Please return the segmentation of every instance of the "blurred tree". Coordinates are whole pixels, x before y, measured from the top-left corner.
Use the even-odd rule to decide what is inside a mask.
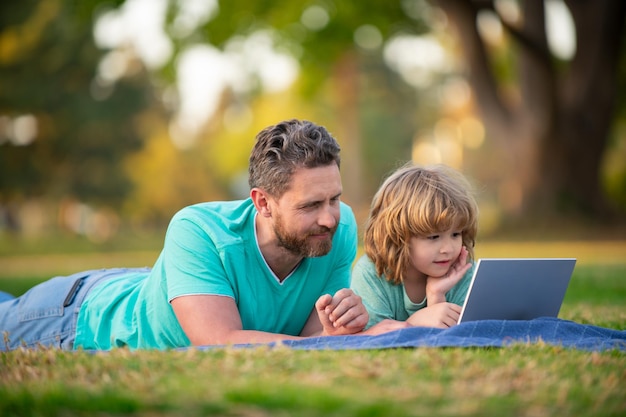
[[[517,18],[508,18],[496,0],[432,0],[433,4],[441,8],[455,27],[465,63],[465,69],[483,120],[492,140],[509,150],[506,163],[511,169],[506,175],[519,183],[524,197],[522,207],[525,217],[530,213],[571,212],[610,219],[611,211],[601,181],[601,164],[611,138],[610,134],[616,113],[616,102],[620,93],[619,66],[624,64],[624,47],[626,4],[623,0],[565,0],[575,25],[576,51],[570,60],[558,58],[550,51],[546,29],[546,7],[550,0],[528,0],[516,2],[520,12]],[[508,51],[517,69],[512,72],[496,71],[497,51],[481,35],[479,23],[484,12],[497,19],[509,35],[512,46]]]
[[[187,45],[203,41],[225,50],[233,40],[264,31],[271,33],[276,47],[299,59],[300,67],[300,91],[309,101],[316,102],[322,110],[333,116],[326,119],[338,121],[330,127],[342,146],[342,176],[344,184],[344,198],[354,205],[368,205],[371,197],[364,183],[373,177],[373,188],[377,187],[381,176],[390,170],[389,160],[383,161],[372,170],[369,164],[367,170],[362,167],[364,156],[373,155],[370,148],[363,145],[369,140],[384,141],[386,152],[393,164],[399,159],[407,160],[410,156],[410,140],[415,129],[414,121],[392,111],[404,110],[404,115],[413,114],[415,95],[391,70],[383,65],[383,40],[397,33],[424,33],[428,27],[419,17],[409,18],[399,2],[379,1],[368,2],[366,7],[354,2],[315,1],[306,3],[292,2],[231,0],[219,2],[219,14],[202,25],[194,35],[183,38],[173,38],[179,52]],[[372,118],[372,99],[377,100],[381,118],[389,120],[398,117],[387,125],[391,129],[381,136],[381,129],[368,131],[376,118]],[[180,2],[172,2],[171,18],[175,19]],[[399,138],[400,146],[390,146],[395,138]],[[354,38],[361,34],[361,44]],[[165,72],[172,74],[170,66]],[[381,162],[380,153],[375,156]],[[391,101],[380,101],[380,97]]]
[[[125,201],[123,212],[124,218],[130,221],[135,229],[140,230],[160,229],[168,224],[172,216],[184,206],[212,199],[226,199],[225,193],[219,187],[215,180],[216,175],[212,164],[207,161],[208,153],[203,145],[198,149],[183,150],[177,149],[168,134],[167,119],[155,114],[146,113],[142,117],[141,123],[143,135],[146,139],[146,145],[141,151],[127,157],[125,163],[126,169],[135,188]]]
[[[1,2],[0,10],[0,203],[35,197],[71,197],[87,203],[119,207],[132,188],[123,166],[124,156],[142,148],[142,139],[136,130],[136,118],[138,113],[154,104],[149,80],[138,61],[117,83],[109,83],[98,75],[98,66],[104,52],[95,46],[92,34],[94,13],[102,1],[26,0],[18,2]]]
[[[570,61],[555,57],[549,50],[546,29],[546,4],[552,0],[503,1],[491,0],[430,0],[431,4],[440,7],[457,30],[467,75],[491,143],[503,149],[505,172],[500,172],[502,184],[512,185],[522,197],[516,211],[531,219],[532,215],[568,211],[602,217],[611,211],[601,181],[602,159],[608,147],[618,91],[618,69],[623,43],[626,2],[619,0],[566,0],[574,22],[577,42],[575,56]],[[195,43],[200,39],[224,49],[233,38],[272,28],[277,44],[299,59],[303,75],[305,90],[313,100],[324,86],[329,86],[334,99],[328,108],[339,121],[334,131],[343,145],[345,165],[350,167],[344,174],[346,197],[354,203],[364,203],[368,198],[361,188],[365,177],[361,159],[368,154],[363,145],[375,120],[362,108],[364,91],[374,86],[364,86],[362,72],[367,59],[374,58],[383,63],[382,47],[362,46],[383,42],[398,34],[422,34],[429,30],[423,0],[376,1],[365,4],[324,0],[307,3],[233,0],[219,3],[219,15],[202,26],[199,36],[190,37]],[[479,14],[490,11],[508,31],[513,46],[502,52],[491,47],[479,31]],[[515,3],[520,10],[517,21],[505,19],[497,6],[503,3]],[[180,48],[188,39],[178,39]]]
[[[194,177],[215,175],[216,168],[201,169],[205,152],[190,152],[179,161],[163,127],[147,134],[138,125],[164,114],[150,94],[156,90],[140,61],[126,61],[126,75],[113,82],[99,77],[98,65],[104,53],[94,46],[92,31],[93,20],[104,1],[27,0],[0,6],[0,201],[42,195],[70,195],[87,202],[120,205],[135,182],[145,189],[126,203],[158,219],[174,209],[173,199],[155,211],[146,205],[139,208],[138,198],[152,195],[153,204],[162,204],[147,179],[135,171],[130,183],[124,169],[147,170],[163,180],[152,182],[180,188]],[[600,164],[608,143],[618,85],[616,72],[623,43],[625,3],[619,0],[567,1],[576,25],[578,45],[572,61],[555,58],[547,46],[544,0],[508,1],[521,7],[519,20],[505,19],[497,6],[504,0],[429,0],[441,8],[457,29],[470,83],[489,134],[489,140],[506,150],[505,176],[523,186],[523,213],[565,206],[590,213],[605,213],[608,207],[600,183]],[[188,32],[175,28],[183,0],[171,0],[166,28],[176,51],[159,75],[174,83],[178,59],[186,48],[207,42],[225,51],[244,38],[259,32],[269,33],[275,46],[299,60],[301,76],[297,84],[308,107],[330,123],[329,128],[341,142],[345,198],[355,205],[368,205],[371,187],[377,187],[381,177],[400,161],[409,159],[414,133],[420,129],[423,115],[415,113],[415,103],[422,97],[385,66],[384,43],[399,34],[424,34],[430,30],[432,14],[425,13],[426,0],[376,0],[365,3],[325,0],[293,2],[231,0],[219,2],[219,13]],[[482,11],[490,11],[512,35],[505,51],[488,45],[477,26]],[[254,102],[262,88],[260,79],[256,88],[226,93],[224,98],[239,94],[231,103]],[[213,151],[214,156],[240,147],[214,141],[200,149]],[[220,196],[229,185],[200,181],[196,185]],[[142,147],[142,136],[156,140],[143,157],[124,158]],[[245,136],[218,131],[213,120],[207,135],[217,139]],[[173,178],[175,168],[189,163],[191,174]],[[261,127],[244,128],[247,139]],[[144,118],[136,116],[150,107],[153,114]],[[122,0],[105,2],[107,7],[121,6]],[[173,164],[170,171],[158,169],[160,163]],[[232,163],[230,155],[218,163]],[[191,190],[184,199],[194,198]]]

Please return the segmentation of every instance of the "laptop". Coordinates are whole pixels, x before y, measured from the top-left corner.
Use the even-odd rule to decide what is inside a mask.
[[[576,262],[575,258],[483,258],[478,260],[458,322],[459,324],[464,322],[493,319],[498,320],[528,320],[540,317],[557,317],[561,306]]]

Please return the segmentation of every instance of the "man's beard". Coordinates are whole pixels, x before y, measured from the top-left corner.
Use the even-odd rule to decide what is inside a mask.
[[[274,232],[278,240],[279,246],[284,248],[293,254],[305,257],[319,257],[328,254],[332,247],[332,239],[338,226],[331,228],[323,227],[308,232],[302,236],[289,233],[285,228],[281,216],[275,216]],[[329,233],[329,238],[322,240],[317,239],[313,242],[309,242],[308,238],[312,235],[320,234],[322,233]]]

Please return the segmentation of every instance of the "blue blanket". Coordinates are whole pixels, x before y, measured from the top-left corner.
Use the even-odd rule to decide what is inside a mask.
[[[544,343],[545,344],[589,351],[621,350],[626,352],[626,330],[618,330],[589,325],[553,318],[541,318],[526,321],[487,320],[463,323],[448,329],[422,328],[418,327],[402,329],[375,336],[330,336],[280,342],[280,344],[294,349],[309,350],[323,349],[329,350],[404,348],[427,347],[503,347],[521,343],[526,344]],[[236,345],[240,347],[249,347],[257,345]],[[275,342],[269,346],[276,346]]]

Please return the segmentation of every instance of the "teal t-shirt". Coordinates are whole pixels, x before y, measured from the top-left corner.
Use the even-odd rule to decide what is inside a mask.
[[[390,282],[383,276],[378,276],[374,264],[367,255],[363,255],[356,263],[352,272],[351,283],[352,290],[362,298],[363,303],[369,314],[369,320],[366,329],[385,319],[391,319],[399,321],[405,321],[414,313],[428,304],[426,299],[419,303],[412,302],[406,292],[403,284],[394,284]],[[475,266],[473,265],[463,277],[446,295],[446,301],[463,306]]]
[[[333,294],[340,289],[349,287],[351,265],[356,254],[357,238],[357,227],[353,212],[348,205],[341,204],[340,221],[330,253],[322,257],[305,258],[289,277],[280,283],[262,257],[257,244],[254,222],[256,210],[250,198],[242,201],[202,203],[184,208],[173,217],[166,234],[163,250],[151,270],[145,274],[134,273],[109,280],[95,287],[88,295],[79,312],[75,348],[94,349],[109,349],[113,347],[148,348],[162,349],[189,346],[190,342],[180,326],[170,304],[171,300],[179,296],[205,294],[226,296],[234,299],[238,307],[244,329],[295,335],[300,334],[318,298],[324,294]]]

